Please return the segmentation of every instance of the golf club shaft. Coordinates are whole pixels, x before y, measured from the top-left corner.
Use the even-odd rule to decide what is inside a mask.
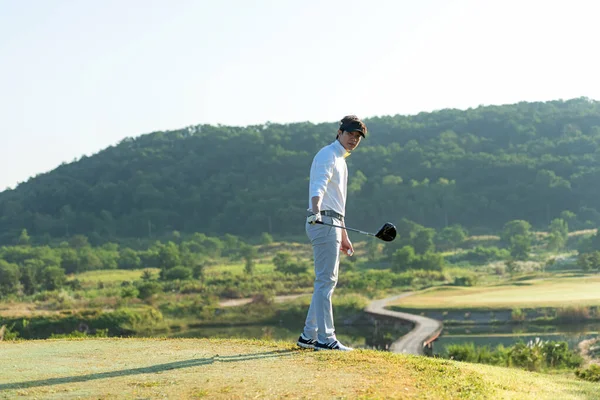
[[[344,229],[348,231],[351,231],[367,235],[371,236],[375,236],[375,234],[359,230],[343,226],[327,223],[321,221],[317,221],[316,223],[328,226]]]

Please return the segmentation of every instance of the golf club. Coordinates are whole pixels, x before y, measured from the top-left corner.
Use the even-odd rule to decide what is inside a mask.
[[[384,241],[389,242],[394,240],[396,236],[396,228],[393,224],[389,223],[385,223],[379,230],[379,231],[375,234],[355,229],[338,225],[327,223],[320,221],[316,221],[316,223],[324,225],[343,229],[375,237]]]

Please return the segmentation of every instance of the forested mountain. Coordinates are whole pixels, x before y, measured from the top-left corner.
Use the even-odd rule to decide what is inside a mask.
[[[40,241],[82,233],[99,242],[129,237],[152,237],[175,231],[249,236],[267,232],[277,235],[303,234],[305,213],[308,202],[308,172],[315,152],[335,139],[337,123],[314,124],[307,122],[240,127],[200,125],[176,131],[156,132],[125,140],[94,155],[59,167],[0,194],[0,243],[11,243],[24,228]],[[376,230],[385,221],[395,222],[406,218],[431,228],[460,224],[475,232],[497,231],[508,220],[523,219],[544,230],[550,221],[562,214],[573,228],[596,227],[600,224],[600,102],[581,98],[572,100],[480,107],[464,111],[450,109],[410,116],[388,116],[365,119],[370,134],[348,160],[350,177],[347,222],[349,226]]]

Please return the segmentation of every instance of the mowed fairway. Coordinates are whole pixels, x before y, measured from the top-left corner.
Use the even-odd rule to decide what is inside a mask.
[[[502,309],[518,307],[526,308],[545,307],[588,306],[600,305],[600,275],[592,275],[583,277],[564,277],[524,281],[511,285],[476,287],[442,287],[429,289],[401,299],[390,305],[406,308],[437,309]]]
[[[89,339],[85,340],[61,340],[0,342],[0,399],[147,399],[152,398],[187,399],[244,399],[248,398],[325,399],[542,399],[597,399],[597,384],[576,380],[572,373],[563,375],[546,375],[519,370],[368,350],[349,352],[318,352],[297,349],[293,343],[239,340],[183,339]]]

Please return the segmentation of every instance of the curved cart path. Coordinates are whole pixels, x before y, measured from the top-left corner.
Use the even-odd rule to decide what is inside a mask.
[[[409,296],[413,294],[412,292],[408,292],[398,295],[373,301],[366,307],[364,311],[369,314],[376,316],[400,319],[414,324],[413,329],[408,333],[392,343],[389,350],[392,352],[419,355],[425,355],[429,344],[437,338],[441,332],[443,326],[441,322],[430,318],[407,313],[394,311],[386,309],[387,304],[395,301],[401,298]],[[243,298],[241,299],[234,299],[224,300],[220,302],[220,307],[231,307],[244,305],[252,302],[253,298]],[[292,295],[275,296],[274,301],[278,303],[292,300],[302,296],[307,296],[311,294],[296,294]]]
[[[371,302],[364,311],[372,315],[401,319],[413,323],[414,327],[410,332],[392,343],[390,347],[391,352],[421,355],[425,354],[429,344],[433,342],[441,333],[443,326],[440,321],[425,317],[407,313],[389,310],[385,308],[388,304],[402,298],[412,295],[412,292],[409,292]]]

